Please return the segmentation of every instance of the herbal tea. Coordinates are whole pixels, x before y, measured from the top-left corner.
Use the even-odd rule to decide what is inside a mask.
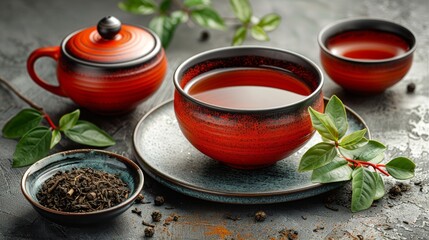
[[[312,93],[310,88],[291,73],[285,71],[266,68],[229,68],[227,69],[219,69],[202,74],[189,82],[184,89],[191,96],[205,103],[222,107],[238,109],[251,109],[255,110],[278,107],[294,103],[303,99]]]
[[[335,36],[329,39],[327,43],[327,47],[333,53],[331,54],[357,59],[363,59],[374,60],[391,58],[403,54],[409,50],[410,48],[409,44],[402,38],[394,34],[382,31],[366,30],[358,30],[354,31],[348,31]]]

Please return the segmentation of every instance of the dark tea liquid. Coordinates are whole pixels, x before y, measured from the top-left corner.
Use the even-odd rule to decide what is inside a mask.
[[[335,55],[358,59],[377,60],[391,58],[403,54],[409,50],[409,45],[405,40],[398,36],[391,33],[371,30],[357,30],[353,31],[345,32],[335,36],[328,40],[327,45],[328,49]]]
[[[278,107],[294,103],[303,99],[312,93],[310,88],[296,77],[290,73],[284,71],[265,68],[230,68],[226,69],[220,69],[208,72],[201,75],[192,80],[186,85],[184,90],[190,95],[199,100],[206,103],[222,107],[238,109],[252,109],[256,110],[261,109]]]

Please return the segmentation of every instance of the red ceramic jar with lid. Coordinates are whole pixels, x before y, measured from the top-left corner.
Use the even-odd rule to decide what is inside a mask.
[[[110,16],[104,18],[95,26],[77,31],[67,36],[62,42],[60,46],[40,48],[31,53],[27,62],[27,69],[31,78],[40,86],[54,94],[72,99],[76,103],[81,106],[100,114],[118,114],[130,111],[154,93],[160,86],[165,76],[167,69],[167,60],[159,39],[151,30],[141,27],[123,24],[116,18]],[[38,76],[34,69],[35,62],[41,57],[50,57],[57,61],[57,70],[58,86],[52,85]]]

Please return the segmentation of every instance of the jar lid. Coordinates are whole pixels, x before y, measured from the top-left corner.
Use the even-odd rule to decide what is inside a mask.
[[[94,63],[124,63],[143,58],[148,55],[152,56],[154,51],[159,50],[159,39],[147,29],[129,25],[122,24],[119,20],[112,16],[108,16],[100,20],[97,26],[87,28],[70,35],[63,45],[65,51],[70,55],[79,60]]]

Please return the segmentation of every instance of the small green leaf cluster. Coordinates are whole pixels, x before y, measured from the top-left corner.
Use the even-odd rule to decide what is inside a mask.
[[[250,4],[248,0],[231,0],[230,2],[235,15],[239,20],[241,22],[242,26],[237,29],[235,33],[233,38],[232,45],[241,45],[246,38],[249,30],[250,29],[251,36],[255,39],[261,41],[268,41],[269,39],[267,32],[271,31],[277,28],[280,23],[281,19],[279,15],[272,13],[266,15],[259,19],[253,15],[253,11]]]
[[[332,96],[325,108],[325,113],[320,113],[310,107],[309,112],[313,126],[323,139],[323,142],[317,144],[305,152],[300,161],[298,171],[302,172],[307,171],[312,171],[311,178],[313,182],[324,183],[336,182],[352,180],[352,199],[351,210],[354,212],[363,210],[369,208],[374,200],[380,199],[385,193],[385,188],[383,180],[379,173],[401,180],[408,179],[414,177],[415,166],[414,162],[405,157],[397,157],[385,164],[381,164],[386,147],[381,143],[374,140],[370,140],[365,137],[367,129],[363,129],[348,134],[348,124],[346,111],[344,105],[338,97]]]
[[[83,120],[79,120],[80,110],[76,110],[61,117],[58,128],[54,125],[48,115],[34,109],[24,109],[6,123],[1,132],[5,138],[20,139],[16,147],[13,157],[12,167],[22,167],[32,164],[48,154],[49,150],[59,143],[62,137],[62,133],[74,142],[95,147],[104,147],[114,145],[115,142],[110,135],[93,124]],[[50,128],[45,126],[40,125],[45,118],[51,126]]]
[[[191,21],[205,28],[219,30],[225,30],[226,26],[224,20],[217,11],[213,8],[210,0],[184,0],[183,2],[171,0],[163,0],[158,3],[154,0],[126,0],[119,3],[119,8],[130,13],[146,15],[155,15],[149,24],[149,28],[153,30],[160,38],[164,48],[167,48],[171,41],[178,25]],[[276,29],[280,23],[281,19],[279,15],[273,13],[266,15],[260,19],[254,16],[252,10],[251,6],[248,0],[230,0],[230,4],[235,16],[241,24],[234,34],[232,45],[241,45],[246,38],[249,28],[253,38],[260,41],[268,41],[269,39],[267,32]]]

